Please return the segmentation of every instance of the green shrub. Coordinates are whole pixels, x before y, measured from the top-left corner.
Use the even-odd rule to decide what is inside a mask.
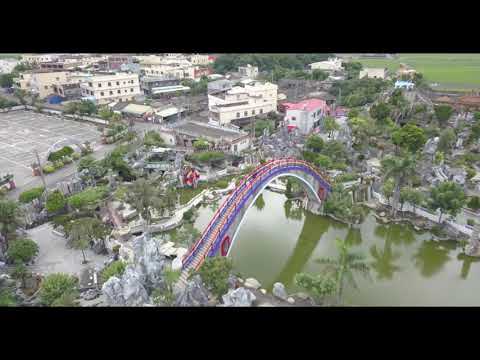
[[[228,277],[233,267],[233,265],[230,259],[225,257],[214,257],[212,258],[207,258],[200,268],[199,273],[203,282],[205,283],[206,287],[212,291],[212,293],[219,297],[224,294],[228,291]]]
[[[33,188],[29,190],[22,192],[19,197],[19,201],[22,203],[28,203],[35,199],[36,199],[40,198],[43,193],[45,189],[44,187],[36,187],[38,188]]]
[[[480,209],[480,197],[476,196],[472,196],[469,201],[467,206],[471,209],[476,210]]]
[[[82,157],[81,156],[79,153],[75,152],[72,154],[72,159],[74,160],[78,160]]]
[[[102,282],[105,282],[113,276],[115,276],[120,277],[124,272],[127,264],[120,260],[113,262],[101,271],[101,278]]]
[[[56,169],[55,168],[53,165],[46,165],[43,167],[43,171],[45,174],[49,174],[55,172]]]
[[[13,262],[24,262],[22,263],[28,262],[38,254],[38,246],[33,240],[25,238],[26,239],[17,239],[10,242],[7,254],[8,259]]]
[[[473,219],[467,219],[467,224],[470,226],[474,226],[475,224],[475,220]]]
[[[476,174],[476,170],[472,168],[468,167],[466,169],[467,175],[467,179],[469,179],[469,180],[475,176]]]
[[[113,245],[112,251],[113,253],[118,254],[120,250],[121,246],[119,245],[115,245],[114,247]]]
[[[73,162],[73,161],[72,157],[68,156],[65,156],[63,159],[63,163],[65,164],[69,164]]]
[[[228,187],[229,183],[230,182],[224,179],[223,179],[216,181],[217,182],[213,185],[217,188],[220,189],[224,189]]]
[[[192,208],[187,211],[183,213],[183,220],[188,221],[189,221],[193,218],[194,214],[193,208]]]
[[[56,170],[61,169],[64,165],[63,161],[59,160],[55,161],[53,165]]]
[[[72,196],[68,199],[68,204],[74,208],[79,209],[85,206],[93,205],[97,203],[98,201],[102,199],[107,195],[107,191],[106,187],[102,186],[100,187],[91,187],[86,189],[79,193]]]
[[[61,210],[65,208],[66,204],[66,200],[63,194],[58,190],[56,190],[47,197],[46,208],[49,213],[54,213]]]
[[[17,305],[17,302],[12,290],[7,288],[2,288],[4,289],[0,289],[0,307],[15,306]]]
[[[62,273],[55,273],[50,275],[49,275],[42,281],[40,289],[40,298],[42,303],[49,306],[61,305],[61,299],[67,296],[74,298],[76,297],[76,291],[77,279],[70,275]]]

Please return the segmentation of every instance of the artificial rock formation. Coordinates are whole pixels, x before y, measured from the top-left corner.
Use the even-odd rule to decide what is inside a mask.
[[[188,282],[185,287],[177,296],[175,306],[183,306],[187,307],[198,306],[209,306],[208,290],[205,288],[199,275],[194,275]]]
[[[222,296],[224,306],[231,307],[247,307],[251,306],[256,299],[255,295],[249,290],[242,287],[238,287],[240,288],[234,290],[232,289],[226,294]]]

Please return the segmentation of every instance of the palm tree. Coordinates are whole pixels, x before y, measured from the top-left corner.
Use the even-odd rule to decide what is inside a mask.
[[[354,275],[357,272],[369,278],[369,272],[370,268],[367,262],[365,262],[363,254],[349,252],[350,247],[346,241],[338,238],[336,240],[336,245],[339,252],[339,255],[337,259],[327,258],[320,258],[315,261],[326,266],[326,271],[332,274],[336,282],[336,291],[338,303],[341,304],[343,292],[347,280],[354,288],[358,288]]]
[[[104,237],[108,234],[108,230],[106,226],[99,220],[95,218],[91,217],[87,217],[74,220],[69,227],[68,231],[69,239],[73,247],[82,251],[83,259],[83,264],[88,263],[85,255],[85,251],[89,246],[90,242],[96,239],[100,239],[104,240]]]
[[[392,209],[392,215],[395,217],[400,197],[400,189],[408,178],[415,174],[416,168],[416,158],[412,155],[406,154],[402,157],[394,156],[389,156],[382,160],[382,168],[383,176],[384,180],[391,178],[393,178],[395,183],[393,200]]]

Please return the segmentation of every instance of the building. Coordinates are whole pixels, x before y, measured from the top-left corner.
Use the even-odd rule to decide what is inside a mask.
[[[326,61],[317,62],[310,64],[309,65],[309,66],[312,71],[315,70],[320,70],[328,72],[334,72],[343,70],[342,64],[342,60],[338,58],[330,58]]]
[[[208,94],[213,94],[230,90],[233,86],[233,83],[229,80],[223,79],[225,80],[220,80],[212,81],[208,83],[207,88]]]
[[[290,131],[297,130],[300,134],[305,135],[309,134],[312,131],[319,130],[322,124],[322,120],[325,116],[330,114],[330,109],[325,100],[317,99],[310,99],[295,103],[285,103],[282,105],[286,108],[285,121],[287,127]]]
[[[401,78],[405,78],[405,77],[409,78],[413,78],[416,73],[417,73],[416,70],[408,68],[406,64],[401,63],[397,72],[397,76]]]
[[[10,59],[0,59],[0,74],[6,74],[11,73],[16,66],[17,64],[18,66],[19,62],[18,60]]]
[[[394,85],[395,89],[403,89],[412,90],[415,86],[416,85],[412,82],[410,81],[405,81],[397,80]]]
[[[59,55],[53,54],[24,54],[23,56],[22,54],[22,58],[21,62],[24,63],[31,65],[35,65],[46,62],[51,62],[56,61],[59,59]]]
[[[130,64],[133,62],[133,58],[131,55],[115,54],[116,55],[111,55],[107,57],[108,68],[111,70],[120,70],[121,66],[125,64]]]
[[[190,64],[170,63],[161,63],[159,64],[141,64],[141,71],[147,76],[158,76],[167,78],[172,79],[195,79],[195,67]]]
[[[55,62],[43,62],[39,64],[39,68],[42,70],[57,71],[65,70],[67,67],[67,65],[61,62],[53,61]]]
[[[140,86],[145,95],[149,95],[153,94],[152,90],[155,89],[167,87],[180,85],[180,79],[170,79],[162,77],[157,77],[145,76],[140,79]]]
[[[189,57],[189,61],[194,65],[206,66],[209,65],[214,62],[214,60],[210,55],[200,54],[194,54]]]
[[[79,82],[67,82],[69,83],[59,84],[54,84],[53,87],[53,92],[64,99],[65,100],[77,100],[81,98],[82,96],[82,90]]]
[[[204,76],[208,76],[208,75],[212,74],[212,69],[204,67],[195,66],[194,69],[194,79],[199,79]]]
[[[256,81],[241,86],[236,86],[226,91],[220,93],[208,95],[209,119],[221,125],[229,124],[234,120],[249,118],[261,114],[265,114],[272,111],[277,112],[277,94],[278,86],[271,83],[263,83]]]
[[[251,79],[256,79],[256,78],[258,75],[258,67],[253,66],[249,64],[246,64],[248,65],[242,67],[238,67],[238,71],[241,77],[245,77]]]
[[[52,94],[54,94],[54,85],[59,85],[68,82],[68,72],[64,71],[42,71],[39,70],[35,71],[30,71],[22,73],[19,77],[14,79],[14,87],[34,94],[38,95],[41,100]]]
[[[170,145],[175,145],[189,147],[193,147],[193,142],[201,138],[206,140],[212,144],[215,149],[236,154],[248,149],[251,143],[251,136],[247,133],[231,127],[224,127],[193,121],[186,121],[171,125],[170,127],[163,127],[160,131],[163,139]]]
[[[114,73],[116,74],[97,75],[93,75],[88,78],[80,85],[82,89],[82,95],[84,99],[91,100],[99,104],[107,104],[111,102],[118,102],[133,101],[135,97],[141,95],[139,80],[138,74],[122,73]]]
[[[386,79],[387,75],[387,69],[385,68],[364,68],[364,69],[360,71],[359,75],[359,79],[366,78]]]

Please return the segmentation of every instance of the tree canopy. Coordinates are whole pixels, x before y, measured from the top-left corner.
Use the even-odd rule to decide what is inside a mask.
[[[394,131],[392,135],[392,139],[394,144],[406,149],[413,153],[414,153],[422,149],[425,144],[427,140],[425,133],[423,129],[413,124],[409,123],[404,126]]]
[[[466,203],[466,199],[464,191],[462,187],[454,182],[447,181],[441,183],[437,186],[431,188],[430,195],[429,203],[431,208],[434,210],[440,209],[441,215],[439,221],[441,223],[441,217],[445,212],[453,216],[457,215],[465,204]]]

